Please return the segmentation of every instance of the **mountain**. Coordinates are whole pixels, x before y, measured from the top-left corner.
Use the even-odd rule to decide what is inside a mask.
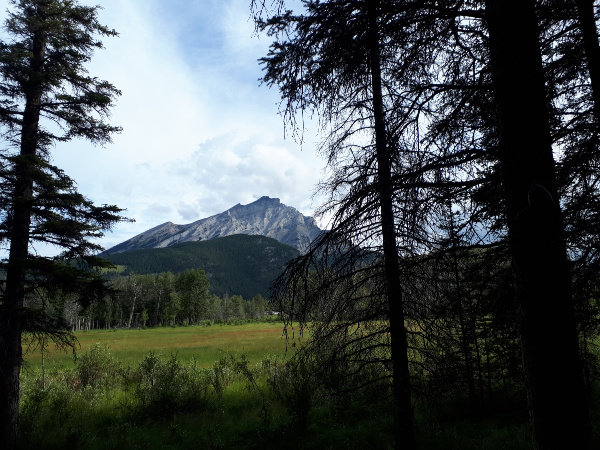
[[[265,236],[233,235],[207,241],[182,243],[163,248],[132,250],[103,256],[120,266],[125,266],[124,273],[131,271],[137,274],[149,274],[169,271],[177,273],[190,269],[203,268],[210,280],[210,291],[219,296],[224,294],[235,295],[239,294],[248,300],[258,293],[268,298],[270,285],[281,272],[286,262],[299,255],[298,250]]]
[[[237,234],[259,235],[273,238],[282,243],[293,247],[302,252],[322,231],[314,222],[311,217],[305,216],[294,208],[282,204],[279,199],[265,196],[247,205],[237,204],[228,210],[210,217],[185,225],[179,225],[169,222],[163,224],[146,231],[109,249],[105,253],[110,255],[126,251],[153,248],[163,248],[182,243],[204,241]]]

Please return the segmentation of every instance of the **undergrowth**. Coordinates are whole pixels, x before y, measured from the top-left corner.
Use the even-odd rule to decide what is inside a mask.
[[[19,449],[115,449],[130,448],[159,449],[273,449],[282,447],[308,449],[393,449],[393,415],[389,396],[359,391],[343,396],[330,396],[321,388],[309,369],[293,359],[287,361],[273,356],[253,363],[246,358],[223,357],[210,368],[199,368],[195,360],[183,361],[173,354],[167,357],[151,352],[135,366],[125,366],[114,358],[106,346],[95,345],[78,358],[74,369],[53,369],[44,374],[31,370],[22,375]],[[417,428],[419,449],[529,449],[527,426],[520,418],[499,421],[484,419],[462,419],[442,425],[421,421]],[[384,394],[389,387],[383,385],[378,388]],[[416,410],[417,418],[425,413]]]

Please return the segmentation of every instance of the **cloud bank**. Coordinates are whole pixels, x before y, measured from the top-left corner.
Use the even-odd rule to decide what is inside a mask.
[[[154,226],[168,221],[186,223],[218,213],[238,203],[247,204],[264,195],[274,197],[308,215],[314,210],[311,196],[324,164],[315,154],[312,142],[318,137],[308,134],[302,150],[292,139],[284,139],[284,128],[281,117],[277,114],[279,98],[277,90],[258,85],[261,72],[257,59],[267,54],[269,40],[264,36],[257,38],[250,16],[249,1],[229,0],[204,0],[200,2],[185,0],[101,0],[100,22],[119,32],[120,37],[104,39],[105,49],[97,52],[89,66],[89,74],[109,81],[122,91],[111,118],[111,123],[123,126],[123,133],[114,136],[113,142],[102,149],[81,141],[58,145],[53,152],[53,162],[78,182],[80,192],[98,204],[114,204],[127,209],[126,215],[137,222],[130,224],[120,224],[100,242],[108,248]],[[0,0],[0,11],[7,11],[8,1]],[[99,1],[81,1],[94,6]]]

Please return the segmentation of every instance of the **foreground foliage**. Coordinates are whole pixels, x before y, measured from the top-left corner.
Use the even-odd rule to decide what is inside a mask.
[[[326,158],[326,170],[317,192],[327,199],[316,214],[329,220],[329,229],[313,242],[308,252],[287,265],[275,292],[287,324],[317,327],[308,357],[320,362],[322,376],[340,389],[362,388],[363,378],[353,382],[359,372],[376,371],[375,377],[396,379],[396,448],[414,449],[410,403],[426,397],[443,402],[468,396],[474,409],[489,407],[498,382],[510,381],[527,400],[535,448],[592,448],[587,397],[593,365],[587,355],[591,334],[598,334],[596,300],[584,286],[598,286],[598,226],[598,176],[599,78],[594,73],[600,59],[596,23],[598,2],[498,0],[429,2],[420,0],[306,0],[293,11],[284,11],[288,1],[251,1],[258,29],[273,39],[268,54],[260,60],[264,68],[263,83],[280,89],[280,113],[300,140],[306,115],[317,117],[322,128],[321,154]],[[483,284],[471,276],[480,262],[490,268],[479,273]]]
[[[127,366],[115,359],[106,346],[95,345],[79,357],[74,369],[55,369],[42,380],[39,370],[23,374],[19,447],[26,449],[76,448],[91,449],[136,448],[185,449],[190,448],[238,448],[242,449],[273,448],[353,449],[384,449],[393,447],[393,417],[389,383],[379,381],[369,389],[341,397],[328,397],[305,360],[294,358],[283,359],[268,355],[252,362],[244,357],[224,356],[208,368],[199,368],[195,359],[184,361],[173,355],[166,358],[151,352],[137,363]],[[508,403],[494,415],[477,418],[469,417],[463,404],[447,404],[445,413],[434,416],[431,411],[417,406],[416,413],[421,419],[417,434],[418,448],[527,449],[529,445],[524,411]]]

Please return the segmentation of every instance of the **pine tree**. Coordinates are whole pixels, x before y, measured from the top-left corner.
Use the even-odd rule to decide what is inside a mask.
[[[486,6],[490,40],[490,56],[498,114],[499,154],[514,278],[526,384],[535,448],[571,447],[585,449],[590,447],[590,425],[579,354],[568,261],[552,146],[550,120],[548,112],[538,25],[534,2],[517,0],[504,1],[488,0]],[[526,111],[522,106],[524,101],[527,105]]]
[[[557,0],[546,2],[490,1],[461,2],[452,0],[439,2],[380,0],[378,9],[387,139],[391,149],[393,210],[400,253],[430,254],[443,250],[436,243],[441,209],[449,201],[460,206],[471,246],[511,248],[515,287],[521,318],[521,336],[532,419],[538,441],[553,443],[553,436],[575,434],[586,445],[588,420],[582,394],[570,280],[583,290],[598,274],[598,136],[595,70],[598,46],[593,16],[593,2]],[[278,14],[263,28],[279,38],[265,60],[267,84],[279,84],[286,120],[299,111],[313,110],[328,127],[324,150],[331,176],[321,187],[331,200],[321,209],[333,217],[328,244],[318,240],[319,259],[337,244],[373,245],[375,224],[384,215],[375,192],[382,182],[377,167],[377,141],[364,145],[377,126],[375,91],[367,89],[368,71],[362,55],[369,54],[364,45],[369,26],[360,9],[374,3],[369,1],[305,1],[306,15]],[[326,276],[312,295],[281,297],[300,318],[307,307],[323,310],[317,301],[326,301],[334,277]],[[314,283],[294,276],[294,270],[306,279],[312,262],[306,256],[303,263],[287,268],[287,287],[307,292]],[[558,413],[550,390],[559,385],[569,400],[578,413],[566,418]],[[271,2],[251,1],[255,15],[265,14],[270,3],[281,9],[284,0]],[[339,280],[352,271],[351,264],[333,263],[322,272],[337,270]],[[564,379],[547,365],[557,353],[561,355]],[[349,302],[335,304],[342,310]],[[550,340],[549,332],[560,327]]]
[[[47,298],[60,291],[76,293],[83,303],[105,294],[106,288],[99,274],[88,269],[107,264],[95,256],[101,248],[89,240],[98,237],[122,219],[119,208],[110,205],[96,206],[77,191],[73,180],[49,162],[52,145],[81,137],[97,144],[110,143],[111,135],[121,129],[106,122],[109,111],[120,92],[108,82],[89,76],[84,66],[102,43],[97,37],[116,36],[115,32],[97,22],[97,7],[82,6],[71,0],[12,0],[13,8],[5,24],[10,40],[0,43],[0,123],[4,145],[1,156],[0,238],[9,255],[0,261],[7,277],[1,293],[0,312],[0,448],[14,448],[17,430],[19,397],[19,375],[22,359],[22,333],[33,335],[47,334],[68,345],[70,338],[60,318],[48,315],[44,306]],[[37,253],[35,244],[49,245],[62,250],[60,256],[46,257]],[[41,306],[35,309],[25,307],[25,296],[41,297]]]

